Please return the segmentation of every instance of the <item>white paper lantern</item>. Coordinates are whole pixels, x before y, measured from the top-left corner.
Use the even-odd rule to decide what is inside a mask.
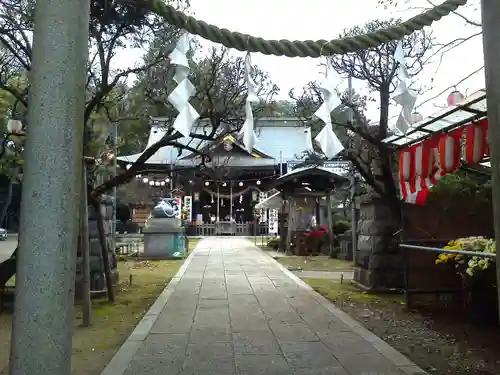
[[[153,181],[149,181],[149,186],[154,186],[155,182]]]
[[[149,182],[149,179],[145,177],[145,178],[142,179],[142,182],[146,184],[147,183]]]
[[[449,94],[447,98],[447,102],[448,106],[453,106],[460,102],[464,100],[465,98],[463,94],[456,90]]]
[[[411,114],[409,119],[409,123],[413,125],[423,120],[423,116],[419,113],[415,112]]]
[[[242,187],[243,186],[243,182],[239,182],[239,186]]]
[[[16,120],[10,119],[7,123],[7,129],[9,133],[16,134],[21,132],[23,126],[21,121],[20,120]]]
[[[257,185],[260,185],[261,183],[260,179],[259,181],[258,179],[256,182]]]

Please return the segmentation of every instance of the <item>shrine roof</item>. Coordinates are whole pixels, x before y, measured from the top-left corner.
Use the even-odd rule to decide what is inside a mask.
[[[349,184],[349,179],[345,176],[339,175],[330,169],[320,166],[312,165],[303,167],[297,168],[278,178],[272,187],[282,190],[287,189],[291,190],[304,189],[311,192],[326,192],[334,189],[339,186]]]
[[[304,127],[302,123],[298,118],[288,117],[267,117],[256,120],[255,130],[258,140],[254,149],[265,157],[248,159],[254,167],[261,164],[270,165],[269,159],[275,159],[271,164],[275,165],[279,163],[280,159],[284,162],[288,160],[297,160],[299,155],[308,149],[308,137],[310,137],[310,132],[309,128]],[[185,158],[193,154],[187,150],[183,150],[180,155],[175,147],[170,146],[166,146],[157,151],[145,164],[154,165],[168,164],[191,165],[194,161]],[[167,119],[157,118],[153,118],[149,138],[145,149],[157,142],[166,134],[167,130],[164,124]],[[214,143],[214,141],[205,141],[189,137],[185,137],[178,140],[178,142],[196,149],[200,149]],[[118,161],[125,163],[132,163],[143,153],[138,153],[133,155],[121,156],[118,157]],[[209,126],[206,122],[198,125],[193,131],[198,134],[204,134]],[[233,134],[236,138],[237,133]]]

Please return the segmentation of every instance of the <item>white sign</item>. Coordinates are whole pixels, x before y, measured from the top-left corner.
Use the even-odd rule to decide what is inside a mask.
[[[348,175],[351,162],[347,161],[328,161],[324,163],[321,167],[329,170],[339,175],[344,176]],[[300,161],[289,161],[285,164],[287,164],[287,173],[289,173],[298,165],[304,163]]]
[[[270,209],[269,212],[269,220],[268,227],[269,235],[273,235],[278,234],[278,209]]]
[[[184,206],[187,212],[187,220],[190,221],[192,220],[192,197],[190,196],[185,196],[184,199]]]

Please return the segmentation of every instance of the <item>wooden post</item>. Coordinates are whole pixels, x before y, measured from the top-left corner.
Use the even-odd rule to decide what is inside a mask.
[[[327,194],[326,205],[327,203],[327,223],[328,227],[329,247],[329,256],[331,256],[333,251],[333,247],[334,235],[333,231],[332,212],[332,206],[331,208],[332,200],[332,193],[330,190]]]
[[[490,158],[492,177],[492,193],[496,250],[497,283],[498,301],[500,306],[500,272],[500,148],[496,147],[500,144],[500,71],[498,67],[500,60],[500,24],[498,21],[500,17],[500,2],[497,0],[481,0],[482,14],[483,44],[487,99],[488,117],[488,139],[490,146]]]
[[[91,324],[92,308],[91,300],[90,271],[90,259],[89,238],[88,215],[87,184],[87,169],[84,161],[82,172],[82,180],[80,204],[80,246],[82,258],[82,271],[83,275],[82,290],[82,326],[86,327]]]

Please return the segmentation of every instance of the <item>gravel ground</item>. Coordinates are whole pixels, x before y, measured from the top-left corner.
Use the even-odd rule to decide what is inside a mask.
[[[365,294],[346,284],[339,285],[338,281],[313,279],[303,279],[310,285],[363,325],[431,374],[442,374],[465,375],[475,374],[492,375],[500,374],[500,329],[496,326],[480,326],[471,324],[459,313],[451,311],[439,314],[421,311],[405,312],[402,298],[397,296],[377,296]]]

